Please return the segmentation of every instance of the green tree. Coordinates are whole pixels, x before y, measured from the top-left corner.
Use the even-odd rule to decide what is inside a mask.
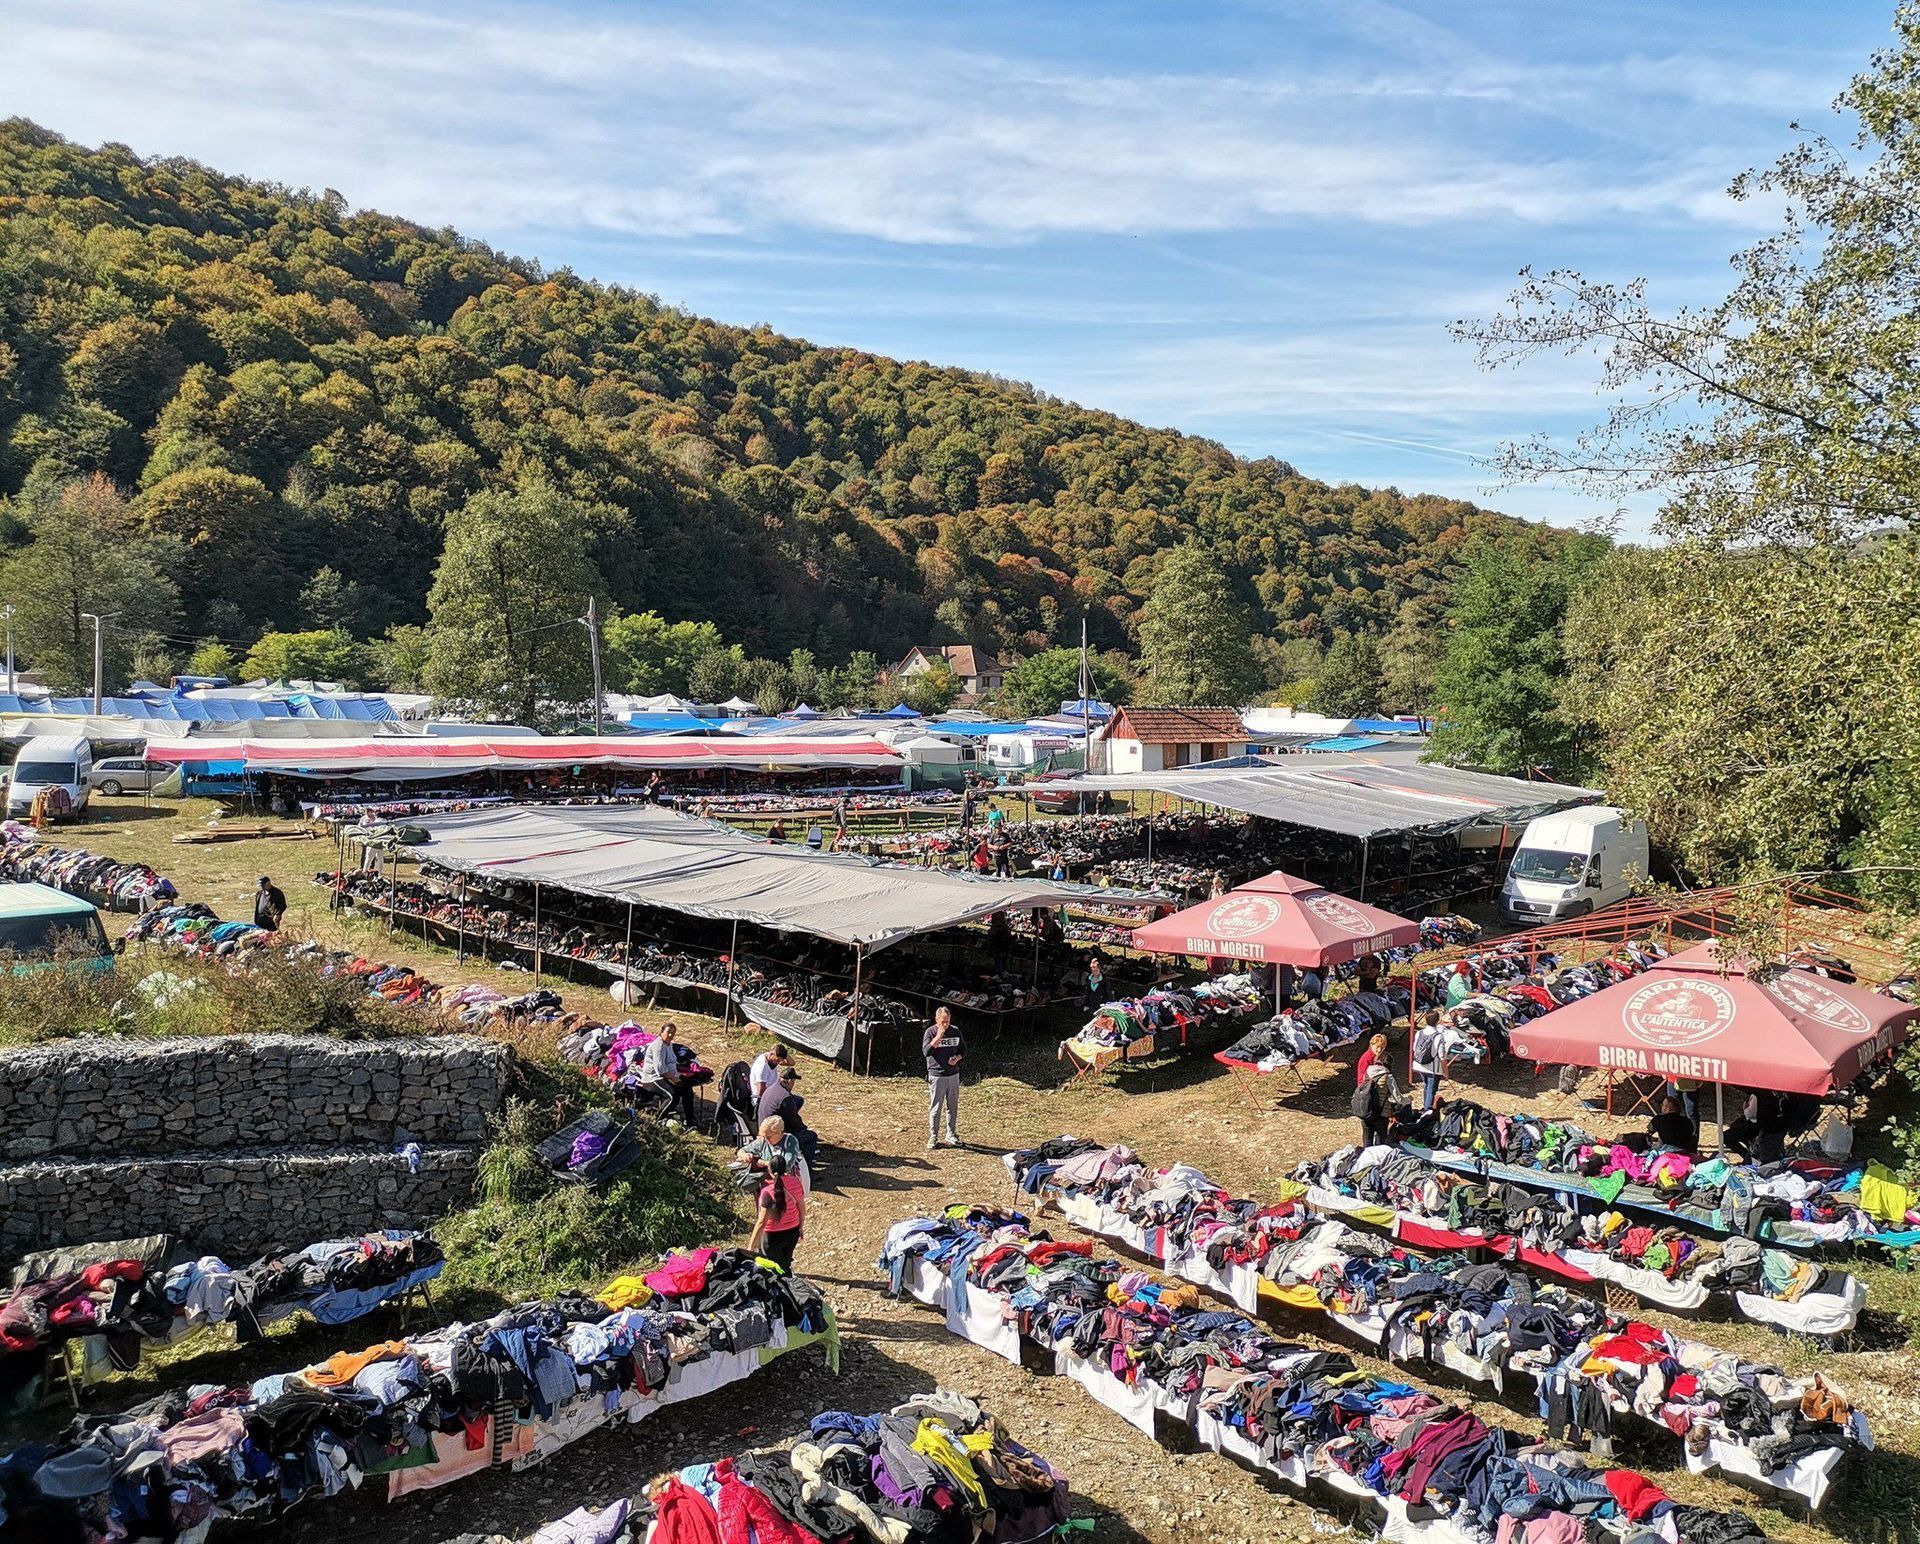
[[[1024,717],[1058,713],[1063,702],[1078,700],[1081,656],[1078,648],[1052,648],[1028,656],[1007,670],[1001,697],[1003,707]],[[1088,660],[1095,698],[1110,703],[1123,704],[1130,700],[1132,682],[1110,662],[1092,654]]]
[[[300,613],[309,630],[351,632],[358,618],[361,602],[360,586],[346,580],[340,572],[331,566],[323,566],[315,572],[302,591]]]
[[[1585,565],[1546,556],[1517,540],[1482,543],[1470,553],[1467,571],[1454,587],[1445,650],[1435,675],[1436,724],[1429,753],[1433,758],[1515,775],[1547,765],[1565,774],[1577,771],[1577,732],[1560,711],[1561,679],[1564,673],[1561,627],[1572,589]]]
[[[689,666],[687,694],[696,702],[708,705],[717,705],[741,696],[747,684],[747,660],[743,649],[737,645],[725,647],[712,647],[697,655]]]
[[[1308,704],[1313,711],[1343,718],[1377,715],[1385,688],[1378,645],[1370,635],[1341,634],[1330,645],[1315,678],[1313,693]]]
[[[14,627],[20,659],[41,672],[55,692],[72,695],[92,690],[94,629],[86,613],[111,618],[102,634],[103,682],[110,693],[131,679],[134,655],[175,625],[180,596],[170,574],[181,558],[177,544],[144,535],[117,490],[102,476],[69,481],[25,512],[24,522],[31,539],[0,566],[0,600],[15,607]]]
[[[1156,576],[1141,615],[1139,631],[1141,657],[1144,673],[1142,700],[1163,705],[1238,705],[1253,685],[1249,627],[1224,569],[1206,549],[1191,540],[1169,554]]]
[[[1612,558],[1568,617],[1569,714],[1589,719],[1607,788],[1648,816],[1657,838],[1698,873],[1729,877],[1868,860],[1893,871],[1861,876],[1863,889],[1911,903],[1920,850],[1910,791],[1920,770],[1920,598],[1912,552],[1920,492],[1920,378],[1911,341],[1920,303],[1920,247],[1913,238],[1920,187],[1920,5],[1899,5],[1894,39],[1836,102],[1858,125],[1851,148],[1805,138],[1768,169],[1735,180],[1732,195],[1780,205],[1781,227],[1736,256],[1731,290],[1715,304],[1668,313],[1648,302],[1644,281],[1612,285],[1566,271],[1526,276],[1506,314],[1456,327],[1494,369],[1544,353],[1591,352],[1611,403],[1603,422],[1568,444],[1534,439],[1508,448],[1503,465],[1509,477],[1571,479],[1602,496],[1655,492],[1664,551]]]
[[[431,655],[430,643],[426,629],[415,624],[393,624],[381,638],[371,641],[363,647],[365,672],[370,681],[388,691],[411,693],[425,692],[425,680]]]
[[[471,704],[491,718],[529,725],[540,720],[544,705],[579,703],[591,693],[590,655],[585,630],[576,624],[589,595],[601,589],[600,575],[588,551],[593,522],[586,506],[537,479],[512,492],[486,491],[471,498],[449,518],[442,556],[429,597],[427,687],[436,697]]]
[[[334,682],[357,687],[361,679],[361,653],[353,637],[342,629],[329,629],[300,632],[268,632],[252,646],[240,668],[247,679],[265,678],[270,681]]]
[[[826,699],[825,705],[854,712],[867,711],[877,707],[875,692],[881,666],[876,655],[868,651],[855,651],[845,664],[824,672],[820,684],[821,695]]]
[[[667,622],[656,612],[616,615],[603,626],[604,670],[611,689],[643,695],[689,695],[689,676],[694,662],[704,654],[723,648],[720,630],[710,622]]]
[[[197,676],[234,678],[239,668],[239,657],[231,646],[216,639],[205,639],[195,646],[187,660],[186,673]]]
[[[902,678],[902,700],[922,715],[936,715],[950,709],[962,686],[958,677],[946,659],[935,659],[927,670]]]
[[[1429,716],[1435,699],[1437,668],[1447,642],[1442,607],[1425,597],[1402,602],[1391,629],[1379,640],[1379,653],[1384,685],[1381,706],[1389,713]]]

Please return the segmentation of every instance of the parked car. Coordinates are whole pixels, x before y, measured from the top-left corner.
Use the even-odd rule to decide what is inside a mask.
[[[137,757],[117,757],[96,761],[88,778],[91,789],[108,796],[116,796],[126,792],[144,792],[162,780],[172,770],[166,763],[148,761]]]
[[[1035,810],[1058,814],[1104,813],[1116,807],[1110,794],[1104,791],[1088,791],[1074,787],[1068,780],[1081,775],[1074,772],[1042,773],[1024,783],[1023,789],[1030,797]]]

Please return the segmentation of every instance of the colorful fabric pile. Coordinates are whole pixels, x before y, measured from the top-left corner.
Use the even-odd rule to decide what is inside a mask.
[[[657,1476],[640,1495],[597,1510],[581,1508],[534,1533],[525,1544],[675,1544],[684,1540],[793,1544],[1039,1544],[1058,1536],[1070,1517],[1067,1483],[1045,1460],[1013,1440],[995,1419],[964,1394],[938,1388],[872,1415],[827,1410],[813,1418],[805,1435],[785,1447],[760,1449]]]
[[[906,1220],[889,1230],[879,1261],[898,1291],[944,1311],[951,1332],[1014,1360],[1027,1345],[1151,1438],[1161,1420],[1189,1426],[1197,1441],[1303,1490],[1316,1483],[1370,1504],[1386,1538],[1465,1544],[1487,1540],[1664,1539],[1669,1544],[1755,1544],[1765,1536],[1745,1515],[1680,1506],[1649,1480],[1630,1471],[1591,1469],[1565,1448],[1531,1444],[1411,1385],[1367,1376],[1344,1353],[1275,1339],[1249,1317],[1202,1306],[1192,1286],[1159,1281],[1116,1260],[1094,1258],[1090,1245],[1054,1242],[1015,1212],[955,1206],[939,1217]]]
[[[1604,1204],[1582,1207],[1573,1195],[1481,1179],[1469,1172],[1440,1167],[1416,1152],[1348,1147],[1295,1171],[1321,1211],[1356,1215],[1347,1203],[1385,1211],[1379,1222],[1400,1238],[1432,1247],[1491,1251],[1530,1270],[1579,1283],[1606,1281],[1679,1314],[1727,1308],[1750,1320],[1795,1333],[1831,1336],[1854,1328],[1867,1299],[1864,1284],[1851,1275],[1737,1235],[1720,1243],[1692,1236],[1683,1225],[1651,1212],[1636,1218]],[[1650,1159],[1656,1173],[1672,1173],[1661,1160],[1679,1155],[1657,1154]]]
[[[1271,1006],[1263,982],[1250,973],[1230,973],[1190,985],[1155,988],[1142,996],[1105,1003],[1076,1035],[1060,1043],[1056,1056],[1083,1069],[1101,1069],[1119,1062],[1141,1059],[1172,1049],[1185,1048],[1195,1030],[1244,1019]]]
[[[1626,1317],[1561,1287],[1536,1288],[1520,1271],[1426,1257],[1331,1220],[1308,1229],[1309,1209],[1330,1197],[1317,1185],[1274,1206],[1234,1200],[1189,1165],[1150,1170],[1128,1148],[1098,1148],[1079,1139],[1064,1138],[1006,1160],[1020,1187],[1054,1202],[1075,1226],[1113,1239],[1252,1312],[1264,1298],[1330,1315],[1364,1345],[1406,1366],[1434,1363],[1503,1391],[1508,1377],[1522,1373],[1538,1386],[1541,1412],[1559,1434],[1569,1423],[1554,1420],[1557,1401],[1581,1416],[1581,1429],[1610,1432],[1613,1416],[1631,1414],[1684,1440],[1688,1467],[1730,1471],[1820,1503],[1846,1450],[1869,1439],[1864,1420],[1842,1405],[1838,1421],[1822,1402],[1832,1391]],[[1612,1357],[1623,1336],[1644,1347],[1645,1356]],[[1824,1411],[1817,1419],[1804,1412],[1810,1399]]]
[[[238,1341],[259,1339],[265,1325],[303,1311],[324,1324],[347,1323],[434,1280],[445,1266],[439,1247],[428,1234],[393,1230],[317,1242],[301,1250],[276,1253],[237,1267],[212,1254],[169,1261],[183,1254],[163,1237],[146,1241],[137,1255],[90,1249],[103,1257],[63,1269],[74,1258],[67,1251],[30,1262],[17,1274],[10,1296],[0,1300],[0,1401],[40,1376],[50,1352],[70,1340],[85,1341],[87,1377],[135,1368],[148,1345],[175,1343],[196,1332],[231,1323]]]
[[[106,910],[138,911],[163,889],[163,877],[149,866],[73,849],[41,844],[33,827],[9,820],[0,826],[0,881],[39,883],[82,898]]]
[[[1357,991],[1333,1000],[1315,999],[1289,1009],[1250,1030],[1245,1036],[1214,1056],[1223,1065],[1265,1073],[1281,1071],[1301,1061],[1325,1058],[1332,1049],[1387,1030],[1396,1019],[1404,1020],[1410,1008],[1410,994],[1404,986],[1392,983],[1377,991]],[[1483,1060],[1485,1045],[1463,1031],[1454,1037],[1454,1059]]]
[[[118,1415],[82,1415],[59,1443],[26,1445],[0,1457],[0,1538],[87,1544],[143,1536],[197,1544],[218,1518],[273,1518],[309,1498],[333,1495],[384,1474],[392,1497],[445,1484],[503,1463],[524,1467],[614,1420],[638,1421],[669,1404],[736,1382],[788,1348],[819,1337],[836,1361],[833,1316],[817,1289],[739,1251],[709,1249],[671,1258],[644,1278],[620,1277],[597,1298],[576,1294],[520,1305],[488,1319],[390,1340],[242,1387],[199,1386],[169,1392]]]
[[[1613,1141],[1594,1137],[1575,1124],[1526,1112],[1494,1113],[1466,1100],[1441,1104],[1436,1115],[1397,1127],[1396,1135],[1439,1168],[1472,1173],[1486,1181],[1556,1191],[1655,1216],[1664,1224],[1695,1232],[1742,1234],[1794,1250],[1854,1242],[1898,1248],[1920,1243],[1920,1201],[1875,1167],[1806,1157],[1758,1165],[1719,1154],[1701,1158],[1665,1151],[1637,1136]],[[1820,1105],[1810,1096],[1781,1096],[1806,1103],[1808,1124]]]

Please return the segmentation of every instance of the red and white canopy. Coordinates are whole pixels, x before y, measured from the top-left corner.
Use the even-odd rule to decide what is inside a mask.
[[[1420,924],[1277,871],[1220,896],[1135,929],[1129,941],[1133,947],[1160,953],[1229,958],[1261,963],[1323,968],[1387,948],[1419,942]]]
[[[1650,970],[1514,1029],[1513,1054],[1536,1062],[1597,1067],[1773,1091],[1820,1094],[1847,1083],[1884,1051],[1907,1039],[1920,1008],[1798,968],[1718,960],[1710,943],[1671,957]]]
[[[247,770],[319,776],[451,774],[510,768],[534,771],[585,765],[639,770],[702,767],[759,768],[900,767],[902,758],[889,746],[874,740],[841,738],[614,736],[455,738],[393,736],[360,740],[196,739],[149,742],[149,758],[170,763],[241,762]]]

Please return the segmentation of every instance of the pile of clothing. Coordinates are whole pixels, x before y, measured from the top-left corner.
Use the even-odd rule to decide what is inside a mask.
[[[79,1265],[69,1250],[27,1261],[16,1274],[9,1295],[0,1301],[0,1402],[26,1388],[45,1370],[48,1352],[75,1338],[88,1341],[87,1371],[132,1370],[148,1343],[172,1343],[195,1331],[231,1322],[240,1342],[260,1338],[264,1325],[303,1311],[325,1324],[346,1323],[437,1278],[445,1260],[436,1242],[425,1233],[390,1230],[318,1242],[301,1250],[277,1252],[236,1268],[215,1255],[192,1255],[163,1236],[143,1242],[137,1254],[115,1253],[126,1245],[86,1250],[101,1257]]]
[[[1388,1029],[1394,1020],[1406,1018],[1411,1000],[1407,987],[1390,983],[1377,991],[1356,991],[1336,999],[1312,999],[1261,1024],[1215,1057],[1224,1064],[1268,1073],[1284,1070],[1301,1061],[1324,1058],[1332,1049]],[[1463,1031],[1456,1033],[1455,1059],[1478,1061],[1484,1056],[1484,1045]]]
[[[597,1510],[583,1507],[535,1532],[524,1544],[661,1544],[717,1540],[780,1544],[1035,1544],[1057,1537],[1070,1512],[1066,1481],[1042,1458],[1011,1438],[997,1420],[964,1394],[938,1388],[871,1415],[826,1410],[813,1418],[806,1433],[787,1447],[761,1449],[659,1475],[637,1496]]]
[[[1198,1441],[1304,1489],[1314,1480],[1371,1503],[1389,1538],[1417,1539],[1432,1526],[1454,1539],[1565,1541],[1599,1538],[1678,1544],[1757,1544],[1765,1535],[1744,1515],[1678,1506],[1646,1477],[1623,1470],[1596,1470],[1558,1444],[1529,1444],[1414,1386],[1365,1375],[1345,1353],[1274,1339],[1252,1318],[1202,1307],[1190,1286],[1162,1282],[1080,1245],[1054,1242],[1019,1213],[960,1205],[935,1218],[910,1219],[889,1230],[880,1263],[897,1291],[946,1310],[949,1329],[969,1338],[997,1339],[998,1325],[1053,1354],[1056,1368],[1150,1435],[1156,1413],[1191,1426]]]
[[[1347,1148],[1301,1165],[1294,1171],[1311,1204],[1324,1213],[1355,1215],[1355,1207],[1384,1207],[1396,1236],[1441,1247],[1489,1250],[1537,1272],[1581,1283],[1608,1281],[1664,1308],[1687,1314],[1711,1306],[1779,1329],[1810,1335],[1836,1335],[1854,1328],[1866,1303],[1865,1286],[1856,1276],[1739,1236],[1716,1243],[1693,1236],[1653,1211],[1636,1218],[1613,1208],[1582,1210],[1575,1197],[1436,1166],[1419,1153],[1385,1147]]]
[[[274,935],[249,921],[221,920],[211,909],[200,903],[173,904],[147,910],[130,925],[124,936],[126,944],[157,944],[185,954],[207,957],[230,958],[265,946]]]
[[[1518,1271],[1432,1258],[1333,1221],[1317,1222],[1313,1210],[1346,1200],[1384,1200],[1400,1191],[1401,1180],[1377,1178],[1405,1156],[1386,1146],[1337,1155],[1331,1164],[1306,1165],[1278,1204],[1235,1199],[1188,1165],[1150,1170],[1131,1150],[1064,1136],[1006,1159],[1020,1191],[1045,1197],[1079,1228],[1109,1237],[1252,1312],[1263,1296],[1334,1315],[1372,1350],[1406,1365],[1440,1361],[1456,1372],[1499,1387],[1517,1370],[1595,1409],[1583,1429],[1610,1431],[1612,1413],[1631,1410],[1689,1440],[1689,1463],[1730,1468],[1817,1501],[1842,1450],[1866,1437],[1864,1419],[1814,1422],[1793,1417],[1811,1386],[1619,1315],[1562,1287],[1536,1288]],[[1757,1426],[1724,1420],[1723,1382],[1760,1388],[1772,1402],[1768,1421]],[[1611,1364],[1593,1348],[1622,1336],[1661,1335],[1659,1353],[1634,1366]],[[1553,1334],[1543,1339],[1512,1337],[1508,1299],[1522,1299]],[[1454,1354],[1436,1356],[1434,1338],[1442,1329],[1455,1344]],[[1248,1292],[1247,1267],[1278,1290]],[[1328,1191],[1329,1166],[1335,1181],[1349,1188]],[[1455,1226],[1474,1226],[1480,1219],[1464,1215]],[[1485,1245],[1485,1238],[1463,1238],[1460,1245]],[[1808,1455],[1822,1455],[1818,1462],[1795,1468]],[[1428,1311],[1443,1301],[1445,1316]]]
[[[437,1486],[507,1461],[521,1467],[616,1419],[638,1420],[662,1405],[736,1381],[803,1336],[833,1339],[831,1314],[817,1289],[737,1250],[703,1250],[669,1259],[645,1277],[620,1277],[596,1298],[577,1293],[519,1305],[488,1320],[391,1340],[243,1387],[201,1385],[168,1392],[121,1414],[80,1416],[60,1442],[27,1444],[0,1457],[0,1538],[81,1544],[131,1537],[159,1537],[195,1544],[220,1517],[272,1518],[310,1497],[334,1495],[375,1475],[387,1475],[390,1496]]]
[[[148,865],[116,859],[80,850],[40,844],[36,829],[13,820],[0,825],[0,881],[39,883],[88,900],[102,909],[138,912],[163,888],[162,875]],[[168,883],[163,890],[168,895],[175,893]]]
[[[620,1026],[596,1025],[579,1027],[562,1036],[558,1047],[562,1055],[583,1068],[590,1075],[626,1092],[639,1087],[647,1048],[658,1039],[657,1034],[631,1021]],[[696,1086],[710,1082],[715,1074],[700,1062],[696,1049],[676,1042],[674,1050],[682,1079]]]
[[[1569,1189],[1602,1201],[1655,1209],[1679,1228],[1739,1234],[1793,1248],[1858,1241],[1900,1248],[1920,1241],[1920,1201],[1875,1166],[1804,1157],[1757,1165],[1724,1154],[1701,1157],[1673,1152],[1636,1133],[1613,1141],[1592,1136],[1576,1124],[1525,1112],[1495,1113],[1463,1099],[1444,1102],[1430,1117],[1411,1117],[1393,1128],[1397,1138],[1431,1152],[1438,1166],[1466,1168],[1512,1185]]]
[[[1509,943],[1467,956],[1466,960],[1430,967],[1418,977],[1418,1000],[1423,1008],[1448,1003],[1454,982],[1463,976],[1472,989],[1464,999],[1453,1003],[1450,1017],[1485,1040],[1498,1056],[1506,1056],[1513,1028],[1642,972],[1666,957],[1665,947],[1650,941],[1622,943],[1610,955],[1566,966],[1552,953],[1529,954]]]
[[[1156,988],[1139,997],[1118,999],[1103,1004],[1081,1030],[1058,1046],[1057,1057],[1084,1068],[1102,1068],[1120,1061],[1147,1057],[1164,1050],[1185,1047],[1195,1030],[1252,1016],[1271,1007],[1265,980],[1248,973],[1230,973],[1189,985]]]

